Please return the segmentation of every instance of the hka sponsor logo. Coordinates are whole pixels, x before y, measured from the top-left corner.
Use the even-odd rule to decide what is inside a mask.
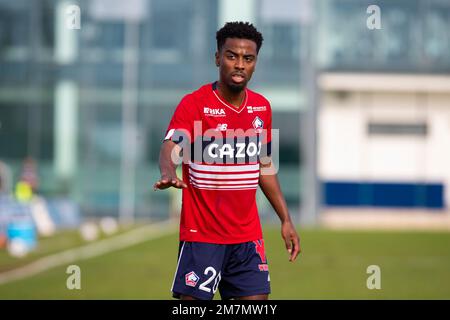
[[[226,116],[225,110],[222,108],[213,108],[205,107],[204,106],[203,111],[206,117],[207,116],[212,116],[219,117]]]

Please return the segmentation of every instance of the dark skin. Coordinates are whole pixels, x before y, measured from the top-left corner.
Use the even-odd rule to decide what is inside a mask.
[[[216,52],[215,57],[215,63],[218,68],[219,66],[219,74],[218,89],[219,93],[228,103],[237,108],[241,105],[245,97],[245,88],[248,82],[251,78],[255,70],[257,59],[257,47],[255,42],[250,40],[245,39],[227,38],[220,52]]]
[[[255,70],[257,59],[257,46],[254,41],[246,39],[227,38],[221,50],[215,53],[215,62],[219,70],[218,92],[230,104],[238,109],[245,98],[245,88],[250,80]],[[285,243],[286,248],[289,255],[289,261],[293,262],[301,251],[300,246],[300,239],[291,220],[286,203],[279,184],[277,174],[270,158],[266,158],[261,164],[259,183],[261,189],[277,214],[281,222],[281,235]],[[180,147],[170,140],[166,140],[161,147],[159,162],[160,166],[161,177],[154,185],[154,190],[161,189],[161,190],[173,187],[180,189],[188,187],[186,183],[177,177],[176,172],[176,166],[172,160],[174,157],[179,156]],[[237,300],[268,300],[268,295],[266,294],[241,297],[236,297]],[[182,295],[181,300],[194,300],[195,298]]]

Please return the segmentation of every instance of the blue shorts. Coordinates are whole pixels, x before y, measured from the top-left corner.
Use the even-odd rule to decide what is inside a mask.
[[[204,300],[212,300],[218,288],[222,299],[229,299],[237,297],[265,294],[270,294],[270,279],[264,247],[264,240],[259,240],[236,244],[216,244],[197,242],[180,242],[177,267],[172,287],[173,297],[179,298],[181,294]]]

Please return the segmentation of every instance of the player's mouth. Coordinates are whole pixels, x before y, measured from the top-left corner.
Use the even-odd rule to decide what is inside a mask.
[[[233,73],[231,77],[232,81],[235,83],[241,83],[245,81],[246,79],[244,74],[240,73]]]

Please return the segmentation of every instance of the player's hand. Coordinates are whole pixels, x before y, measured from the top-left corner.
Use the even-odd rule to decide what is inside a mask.
[[[286,248],[290,256],[289,261],[293,262],[301,251],[300,244],[300,239],[291,221],[287,221],[283,223],[282,224],[281,233],[283,238],[285,242]]]
[[[162,175],[160,179],[155,183],[153,187],[155,191],[159,189],[162,190],[166,189],[170,187],[174,187],[179,189],[186,188],[187,184],[175,175],[174,176]]]

